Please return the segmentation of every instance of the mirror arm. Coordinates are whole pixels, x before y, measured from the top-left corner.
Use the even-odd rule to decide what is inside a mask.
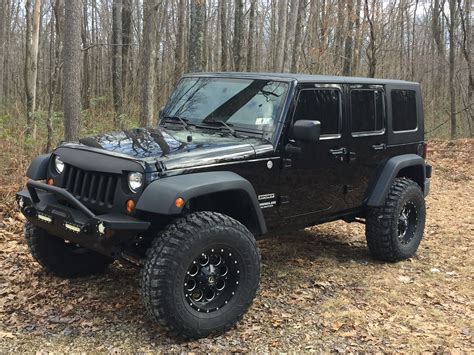
[[[285,147],[285,152],[292,154],[297,154],[302,152],[302,148],[298,146],[296,146],[290,143],[288,143]]]

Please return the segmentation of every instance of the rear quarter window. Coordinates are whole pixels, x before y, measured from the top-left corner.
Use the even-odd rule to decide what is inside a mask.
[[[392,119],[392,123],[393,131],[396,132],[414,130],[417,128],[417,117],[416,96],[416,92],[412,90],[392,90],[391,93]]]

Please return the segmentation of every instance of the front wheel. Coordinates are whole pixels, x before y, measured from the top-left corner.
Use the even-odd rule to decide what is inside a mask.
[[[231,328],[244,314],[254,299],[259,284],[260,274],[260,254],[254,238],[250,231],[239,222],[225,215],[212,212],[197,212],[182,218],[170,225],[156,238],[151,247],[142,274],[142,293],[145,306],[150,316],[168,329],[172,334],[191,339],[206,337],[210,334],[223,332]]]
[[[423,236],[426,214],[424,196],[418,184],[410,179],[402,178],[396,178],[388,194],[382,207],[373,208],[368,214],[366,222],[366,236],[368,247],[372,256],[376,259],[390,262],[394,262],[406,259],[412,257],[416,252]]]

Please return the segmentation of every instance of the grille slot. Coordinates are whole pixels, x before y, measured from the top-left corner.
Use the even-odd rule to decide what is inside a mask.
[[[94,204],[100,206],[112,207],[114,202],[115,192],[118,181],[118,175],[110,174],[99,172],[86,171],[70,165],[66,165],[61,187],[65,189],[75,196],[78,199],[89,204]]]

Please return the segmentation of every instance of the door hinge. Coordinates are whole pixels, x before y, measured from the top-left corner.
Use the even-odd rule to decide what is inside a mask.
[[[292,159],[286,158],[284,158],[283,161],[283,168],[291,168],[292,166]]]
[[[346,194],[348,194],[352,192],[353,190],[353,186],[351,185],[344,185],[343,193]]]

